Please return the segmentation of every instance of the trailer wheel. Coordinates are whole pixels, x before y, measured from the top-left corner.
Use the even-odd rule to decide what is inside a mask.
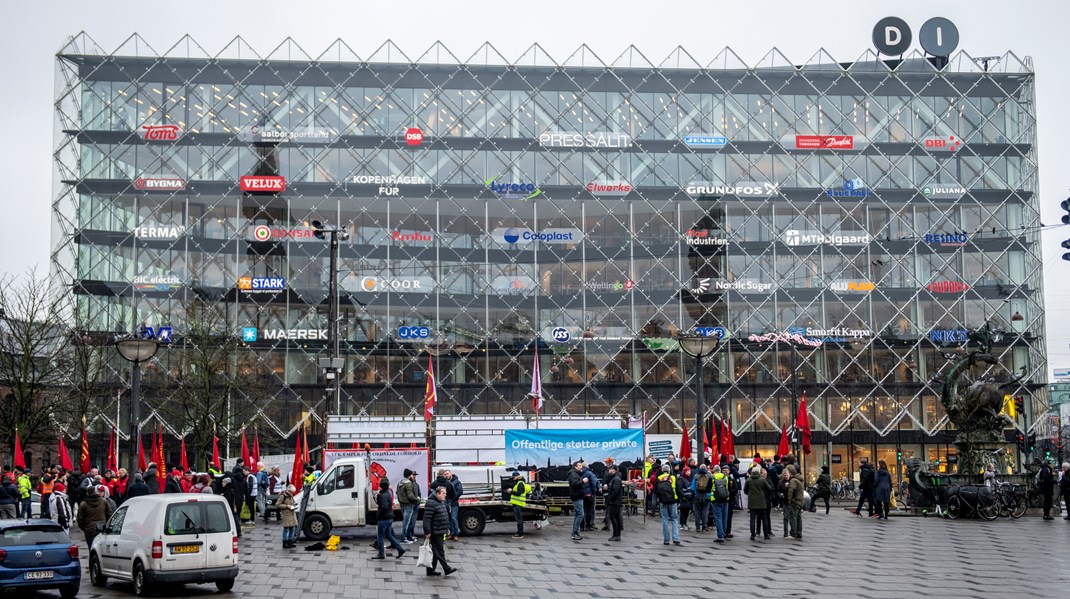
[[[313,541],[322,541],[329,538],[331,530],[331,525],[329,519],[325,516],[321,514],[313,514],[308,516],[304,519],[303,530],[304,536]]]
[[[484,532],[486,521],[486,517],[482,510],[474,508],[469,508],[461,511],[459,515],[459,525],[461,534],[465,536],[478,536]]]

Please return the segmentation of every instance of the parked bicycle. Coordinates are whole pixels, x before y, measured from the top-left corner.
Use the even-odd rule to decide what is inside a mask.
[[[947,516],[952,519],[972,513],[985,520],[994,520],[1000,515],[1000,507],[992,490],[983,485],[950,487],[946,510]]]
[[[1022,517],[1025,513],[1028,506],[1028,497],[1024,485],[1007,483],[995,481],[993,488],[993,493],[997,502],[999,510],[998,513],[1000,517],[1010,517],[1016,519]]]

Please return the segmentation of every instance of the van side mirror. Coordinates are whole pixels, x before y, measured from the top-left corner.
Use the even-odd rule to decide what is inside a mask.
[[[104,533],[106,528],[106,523],[96,523],[96,531],[99,535],[99,533]]]

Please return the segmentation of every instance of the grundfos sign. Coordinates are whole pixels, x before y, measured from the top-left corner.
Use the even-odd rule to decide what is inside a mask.
[[[686,186],[685,191],[689,196],[710,195],[728,195],[756,197],[765,197],[775,195],[779,193],[779,185],[766,182],[748,182],[732,186],[716,185],[701,183],[694,183]]]

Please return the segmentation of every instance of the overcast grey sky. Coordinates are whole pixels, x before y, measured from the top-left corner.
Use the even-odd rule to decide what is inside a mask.
[[[519,57],[532,43],[539,43],[555,60],[564,61],[584,42],[608,64],[633,43],[655,65],[680,44],[704,65],[728,45],[748,64],[756,64],[775,46],[791,61],[804,64],[822,47],[838,61],[852,61],[870,47],[873,25],[885,15],[904,18],[916,34],[923,21],[939,15],[955,21],[961,36],[959,48],[974,56],[1014,54],[1032,57],[1037,75],[1037,109],[1043,223],[1050,224],[1060,221],[1059,202],[1070,195],[1067,142],[1070,138],[1070,71],[1066,34],[1070,3],[1064,0],[901,1],[896,3],[843,0],[594,1],[541,0],[536,2],[410,0],[389,2],[346,1],[192,0],[176,3],[54,0],[6,4],[7,27],[0,39],[0,61],[5,88],[0,94],[0,117],[3,121],[0,155],[6,192],[0,199],[0,209],[10,227],[0,239],[0,273],[21,273],[34,266],[47,271],[50,251],[50,207],[53,195],[53,102],[55,83],[54,55],[69,37],[85,30],[104,50],[114,50],[136,31],[155,51],[163,53],[188,32],[212,55],[240,35],[261,55],[267,56],[289,35],[315,58],[339,37],[363,58],[369,56],[388,38],[414,60],[436,41],[442,41],[462,61],[486,41],[491,42],[509,61]],[[1070,368],[1070,263],[1059,260],[1061,240],[1070,236],[1070,226],[1046,231],[1044,238],[1049,366]]]

